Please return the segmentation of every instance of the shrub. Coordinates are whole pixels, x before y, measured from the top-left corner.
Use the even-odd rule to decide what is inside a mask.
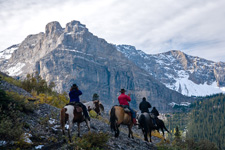
[[[20,117],[19,114],[21,113],[17,111],[19,110],[14,110],[13,105],[12,107],[9,103],[10,106],[8,107],[10,112],[11,113],[6,113],[5,111],[1,110],[0,111],[1,115],[0,124],[0,139],[3,140],[7,141],[14,140],[18,140],[20,136],[23,132],[22,127],[23,127],[23,123],[20,121]]]
[[[82,138],[76,138],[72,141],[75,141],[74,146],[75,144],[75,149],[83,149],[87,150],[102,149],[107,149],[107,142],[109,138],[109,135],[106,133],[101,133],[103,132],[98,133],[94,132],[89,132],[86,134],[84,134]]]
[[[99,117],[98,116],[97,114],[94,110],[90,110],[89,113],[90,117],[95,118]]]
[[[33,104],[29,103],[25,98],[25,97],[13,92],[7,92],[7,94],[4,90],[0,90],[0,114],[0,139],[8,141],[11,140],[18,140],[23,131],[22,127],[26,124],[21,121],[21,117],[23,114],[23,112],[28,113],[28,112],[32,112],[34,108]]]

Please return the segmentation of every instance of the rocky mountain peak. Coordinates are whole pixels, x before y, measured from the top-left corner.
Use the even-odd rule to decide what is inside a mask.
[[[46,37],[53,34],[60,33],[63,28],[61,26],[59,22],[55,21],[48,23],[45,28],[45,33]]]
[[[78,32],[82,31],[87,30],[86,26],[82,24],[78,21],[73,20],[73,21],[70,22],[66,24],[65,32],[69,32],[67,33],[71,32],[75,32],[73,33]]]
[[[121,45],[117,45],[114,47],[118,48],[116,49],[126,55],[126,57],[128,57],[129,59],[130,55],[137,55],[138,52],[134,46],[128,45],[123,45],[125,44]]]
[[[187,58],[185,53],[184,53],[179,50],[171,50],[170,53],[181,63],[185,70],[187,69],[188,65],[188,58]]]

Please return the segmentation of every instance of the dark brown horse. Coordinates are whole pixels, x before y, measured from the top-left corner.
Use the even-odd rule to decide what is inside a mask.
[[[110,123],[111,131],[112,129],[115,133],[115,137],[118,137],[120,132],[119,129],[120,124],[127,125],[127,126],[129,130],[128,136],[130,139],[130,135],[133,139],[133,133],[131,129],[133,125],[132,119],[130,114],[129,114],[125,112],[123,107],[119,106],[113,106],[110,112]]]
[[[163,128],[164,129],[169,133],[170,133],[165,126],[164,122],[162,120],[158,119],[156,119],[157,127],[155,127],[152,121],[152,119],[149,113],[143,113],[138,117],[138,121],[140,128],[141,128],[144,135],[145,142],[146,141],[148,141],[148,139],[147,135],[149,134],[150,138],[150,142],[152,142],[151,139],[151,133],[153,130],[157,130],[159,133],[159,129],[161,129],[163,133],[163,138],[164,136],[164,132]]]
[[[69,105],[65,105],[67,106],[63,106],[65,107],[61,109],[60,120],[61,125],[62,129],[63,135],[65,135],[65,125],[68,120],[69,125],[68,134],[70,142],[71,140],[71,135],[70,133],[72,129],[74,123],[77,122],[78,130],[78,138],[80,135],[80,123],[84,121],[85,121],[89,131],[90,131],[90,123],[88,119],[85,119],[85,118],[82,111],[83,111],[81,107],[79,106]]]

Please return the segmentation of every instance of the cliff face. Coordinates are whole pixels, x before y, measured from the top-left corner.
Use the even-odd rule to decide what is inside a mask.
[[[174,102],[179,103],[185,101],[190,101],[190,99],[174,91],[168,89],[164,85],[157,81],[146,71],[140,68],[127,58],[111,44],[107,43],[104,39],[99,38],[88,31],[88,29],[77,21],[72,21],[66,25],[65,29],[61,27],[58,22],[52,22],[46,25],[45,33],[40,33],[36,35],[29,35],[19,46],[17,50],[15,50],[8,62],[1,66],[1,69],[5,72],[9,72],[9,74],[24,77],[28,73],[32,73],[37,70],[43,78],[49,82],[54,81],[56,84],[56,90],[62,92],[68,92],[72,84],[76,83],[83,92],[82,99],[85,100],[91,100],[93,94],[97,92],[100,96],[100,99],[110,108],[114,104],[118,104],[117,98],[119,94],[120,89],[124,88],[131,93],[132,101],[131,103],[132,107],[137,107],[143,97],[145,97],[155,106],[161,111],[170,111],[171,107],[167,104]],[[12,71],[16,66],[19,71]]]
[[[159,54],[149,55],[140,50],[136,50],[135,47],[127,45],[119,45],[115,46],[118,50],[122,52],[127,58],[136,64],[136,65],[145,70],[150,74],[156,79],[162,83],[167,87],[171,89],[179,92],[185,95],[191,96],[192,95],[199,96],[203,96],[218,93],[224,92],[225,82],[225,63],[221,62],[218,63],[197,57],[188,55],[180,51],[174,50]]]

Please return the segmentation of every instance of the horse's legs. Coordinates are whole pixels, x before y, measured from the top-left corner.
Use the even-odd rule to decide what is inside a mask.
[[[65,134],[65,123],[62,127],[62,131],[64,137]],[[63,141],[66,142],[66,141],[65,137]]]
[[[65,126],[66,125],[62,126],[62,132],[64,136],[65,134]]]
[[[76,136],[80,137],[80,123],[77,123],[78,129],[78,135]]]
[[[129,139],[131,134],[132,139],[134,139],[132,129],[131,131],[132,125],[128,125],[129,132],[128,135]]]
[[[68,129],[68,134],[69,140],[71,143],[71,138],[70,129]]]
[[[116,123],[115,133],[115,137],[118,137],[120,132],[119,129],[118,125]]]
[[[164,131],[162,127],[161,126],[161,130],[163,134],[163,138],[164,136]]]
[[[130,130],[129,125],[127,125],[129,130],[128,132],[128,136],[130,139]]]
[[[69,125],[68,134],[70,142],[71,142],[71,136],[70,129],[72,131],[73,124],[73,120],[71,119],[69,119]]]
[[[90,121],[86,119],[85,120],[85,121],[89,131],[90,131]]]
[[[147,132],[143,129],[142,130],[144,136],[144,140],[148,142]]]
[[[152,142],[151,137],[151,129],[149,133],[150,138],[150,142]]]
[[[60,122],[62,130],[63,135],[65,135],[65,128],[66,118],[65,109],[63,109],[65,108],[61,109],[60,116]]]

